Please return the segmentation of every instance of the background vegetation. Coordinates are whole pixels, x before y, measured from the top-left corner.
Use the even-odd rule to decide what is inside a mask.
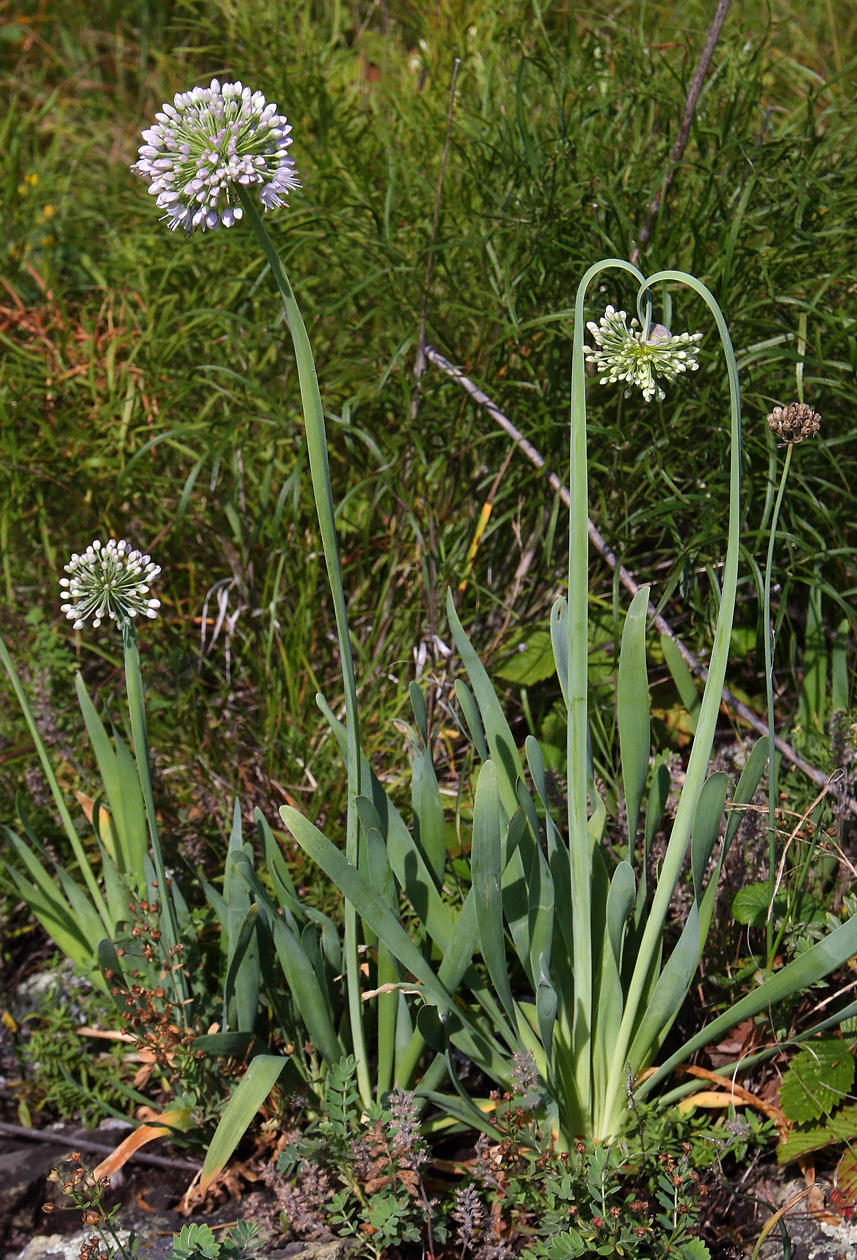
[[[69,787],[90,788],[70,676],[78,667],[104,702],[122,688],[118,647],[106,633],[79,644],[59,613],[56,581],[67,555],[100,535],[126,536],[162,563],[162,618],[142,634],[153,749],[170,843],[218,862],[232,792],[269,812],[286,799],[322,819],[342,806],[340,766],[313,703],[319,689],[337,706],[337,661],[309,487],[291,346],[249,233],[234,229],[200,239],[171,238],[130,170],[142,127],[172,94],[217,73],[257,86],[290,117],[303,189],[273,225],[311,330],[328,417],[367,748],[380,768],[393,761],[416,651],[441,666],[433,636],[445,637],[444,589],[462,583],[481,506],[492,493],[495,506],[460,602],[479,647],[503,655],[518,625],[540,625],[562,581],[565,508],[486,416],[433,367],[416,388],[412,368],[425,298],[429,340],[480,383],[557,469],[565,462],[570,322],[550,317],[568,306],[581,271],[598,255],[628,256],[649,204],[662,186],[686,93],[710,20],[709,5],[523,3],[366,3],[205,0],[70,1],[6,6],[0,31],[8,109],[1,128],[0,177],[4,237],[0,307],[0,536],[5,628]],[[805,394],[824,419],[823,439],[797,452],[778,562],[780,716],[790,719],[800,678],[809,590],[817,593],[826,625],[854,615],[853,413],[857,401],[853,229],[857,205],[853,41],[856,17],[847,5],[741,4],[729,16],[699,103],[686,156],[641,261],[645,270],[682,266],[706,281],[726,312],[742,366],[746,417],[746,561],[732,684],[759,703],[763,690],[755,567],[763,556],[776,450],[763,422],[772,404],[793,399],[800,321],[806,319]],[[591,482],[600,530],[657,597],[692,645],[709,642],[725,535],[725,381],[704,367],[659,407],[624,400],[619,387],[591,391]],[[0,812],[8,819],[32,749],[1,681]],[[455,57],[461,58],[429,292],[426,268]],[[605,637],[615,635],[611,575],[594,566],[592,593],[603,601]],[[673,328],[710,331],[689,295],[677,299]],[[524,697],[532,724],[550,721],[551,681]],[[626,306],[631,294],[612,287],[602,299]],[[44,805],[37,776],[27,784]]]

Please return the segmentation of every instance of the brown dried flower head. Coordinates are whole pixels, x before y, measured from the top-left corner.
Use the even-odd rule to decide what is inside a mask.
[[[808,405],[803,403],[792,403],[785,407],[777,406],[767,417],[767,423],[772,432],[785,444],[798,444],[818,434],[822,417]]]

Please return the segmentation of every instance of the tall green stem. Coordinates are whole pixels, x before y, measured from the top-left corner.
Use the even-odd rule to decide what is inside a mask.
[[[608,1078],[607,1107],[613,1109],[612,1123],[602,1136],[609,1136],[613,1124],[619,1124],[620,1109],[626,1105],[624,1092],[630,1052],[640,1006],[649,990],[663,939],[663,927],[690,839],[692,822],[706,776],[714,738],[728,658],[737,588],[740,536],[741,409],[737,363],[725,320],[713,295],[705,285],[687,273],[669,270],[655,274],[645,282],[646,290],[663,281],[675,281],[690,287],[704,299],[715,319],[726,361],[730,394],[731,434],[729,522],[719,611],[705,689],[680,800],[628,990]]]
[[[339,555],[323,410],[311,346],[295,295],[281,259],[249,194],[239,186],[238,191],[244,212],[265,254],[281,296],[294,347],[305,423],[308,455],[327,573],[333,601],[345,697],[346,717],[348,790],[346,834],[346,858],[356,867],[358,863],[359,823],[355,800],[360,791],[360,752],[356,684]],[[348,1007],[359,1090],[362,1101],[367,1107],[372,1098],[363,1025],[356,909],[346,899],[344,930],[345,969]]]
[[[187,1012],[183,1004],[187,994],[185,976],[178,953],[179,933],[175,908],[164,865],[151,780],[143,682],[134,621],[125,621],[122,629],[126,691],[135,757],[145,808],[154,868],[158,883],[158,896],[162,941],[169,971],[179,1007],[182,1023],[186,1022]]]
[[[771,969],[773,965],[773,937],[774,925],[773,902],[775,890],[777,855],[776,803],[777,799],[777,772],[773,674],[773,658],[776,634],[775,626],[771,618],[771,596],[772,572],[778,522],[790,468],[793,446],[789,443],[787,450],[770,526],[764,581],[763,605],[765,670],[769,756],[769,807],[768,811],[769,851],[769,909],[766,930],[767,968]]]
[[[572,1016],[573,1058],[578,1101],[588,1119],[592,1115],[591,1062],[593,995],[591,924],[591,882],[592,846],[588,826],[588,515],[587,443],[585,386],[584,309],[586,291],[593,278],[608,266],[627,270],[644,286],[644,276],[630,264],[610,258],[592,266],[583,276],[576,293],[573,342],[570,437],[570,503],[567,640],[569,675],[567,687],[569,717],[567,743],[569,856],[573,953],[574,1009]]]

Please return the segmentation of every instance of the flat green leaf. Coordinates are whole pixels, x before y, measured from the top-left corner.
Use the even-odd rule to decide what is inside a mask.
[[[415,839],[420,848],[438,889],[442,887],[447,854],[446,835],[446,825],[442,801],[429,750],[424,744],[419,748],[415,748],[412,755],[412,773],[411,794],[414,818]]]
[[[698,905],[694,902],[679,938],[662,970],[652,993],[642,1011],[629,1054],[629,1060],[634,1074],[649,1065],[673,1023],[685,999],[698,963],[699,929]]]
[[[288,1060],[280,1056],[258,1055],[253,1059],[225,1109],[212,1139],[205,1158],[200,1181],[200,1190],[203,1195],[214,1178],[224,1167],[252,1122],[259,1109],[276,1084]]]
[[[701,901],[705,876],[723,816],[728,782],[726,773],[716,772],[707,779],[699,795],[692,825],[691,846],[691,862],[695,899]]]
[[[568,614],[568,607],[566,599],[560,596],[552,606],[550,622],[551,637],[556,669],[566,708],[568,709],[569,700],[568,687],[569,670],[568,649],[568,638],[566,621]]]
[[[493,671],[498,679],[523,687],[529,687],[553,676],[556,671],[550,626],[537,626],[519,634],[508,647],[514,651]]]
[[[744,1019],[766,1010],[795,993],[804,991],[842,965],[857,953],[857,915],[834,930],[826,937],[798,956],[693,1036],[661,1065],[640,1087],[640,1095],[645,1096],[678,1064],[683,1062],[691,1055],[722,1036]]]
[[[850,636],[850,621],[846,618],[839,623],[831,653],[831,712],[850,712],[850,703],[851,681],[848,666],[848,647]]]
[[[266,927],[273,939],[276,952],[287,983],[307,1028],[311,1041],[328,1065],[340,1061],[342,1050],[331,1019],[329,1002],[322,989],[320,979],[298,938],[277,913],[277,908],[245,854],[238,852],[232,858],[236,869],[253,890],[260,907],[266,911]]]
[[[733,918],[740,924],[760,928],[765,926],[770,903],[770,890],[767,882],[758,882],[744,887],[738,891],[733,900],[731,909]]]
[[[125,794],[129,789],[129,785],[124,779],[113,745],[78,673],[75,677],[75,686],[79,705],[96,761],[115,830],[116,847],[111,837],[104,837],[106,845],[111,852],[117,847],[114,857],[120,870],[133,878],[139,879],[141,872],[141,859],[136,871],[129,868],[129,849],[137,856],[134,836],[129,846],[124,842],[128,832],[125,817]],[[138,777],[134,766],[134,780],[130,786],[132,801],[135,788],[142,807],[142,801]],[[144,818],[143,853],[147,848],[147,842]],[[133,806],[129,803],[129,818],[133,816]]]
[[[243,1059],[252,1048],[257,1053],[263,1053],[267,1047],[260,1039],[250,1032],[226,1032],[224,1033],[205,1034],[193,1039],[192,1046],[193,1051],[201,1051],[210,1057],[231,1057]]]
[[[650,589],[643,586],[634,598],[626,616],[622,635],[616,696],[617,716],[624,796],[627,810],[629,842],[633,845],[648,772],[651,736],[650,729],[650,705],[645,646],[646,624]]]
[[[239,854],[252,863],[252,848],[243,844],[240,803],[236,798],[233,808],[233,819],[224,871],[224,898],[227,907],[226,938],[227,953],[226,984],[232,986],[232,992],[224,991],[223,1032],[231,1024],[239,1032],[251,1032],[254,1028],[257,1014],[260,976],[258,949],[255,932],[256,916],[250,913],[250,895],[246,882],[235,868],[234,860]]]
[[[780,1105],[788,1120],[801,1124],[817,1119],[836,1110],[846,1098],[854,1081],[855,1061],[851,1048],[840,1038],[817,1038],[807,1043],[791,1061],[780,1085]]]
[[[356,804],[364,828],[376,827],[383,837],[392,871],[431,939],[445,952],[455,925],[456,911],[442,899],[419,848],[409,830],[364,757],[361,762],[361,782],[371,782],[372,797],[358,797]],[[322,697],[317,697],[318,704],[328,721],[345,757],[345,730]]]
[[[430,992],[443,1009],[453,1011],[455,1006],[451,996],[438,981],[430,966],[403,927],[399,919],[370,885],[366,879],[320,831],[298,811],[288,806],[281,806],[279,812],[285,824],[297,842],[356,908],[358,913],[398,959]]]
[[[509,980],[506,958],[501,889],[501,844],[499,792],[496,770],[490,759],[481,767],[477,783],[474,807],[471,863],[479,944],[487,969],[504,1009],[513,1025],[517,1022]]]
[[[501,804],[508,820],[517,810],[516,784],[518,779],[523,777],[523,769],[515,741],[502,708],[486,671],[463,629],[455,608],[452,591],[447,591],[447,612],[454,641],[470,680],[484,725],[491,759],[495,765]]]
[[[483,725],[475,698],[470,690],[462,679],[457,679],[454,686],[454,693],[461,709],[471,742],[475,749],[481,761],[487,761],[489,756]]]
[[[806,1130],[792,1130],[785,1142],[777,1146],[777,1163],[783,1164],[800,1158],[809,1153],[827,1148],[834,1145],[851,1144],[857,1139],[857,1102],[841,1109],[822,1125]]]

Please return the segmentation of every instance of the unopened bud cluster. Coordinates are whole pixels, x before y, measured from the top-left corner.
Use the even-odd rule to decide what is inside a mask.
[[[767,423],[770,429],[784,444],[798,444],[818,434],[822,417],[808,405],[803,403],[792,403],[784,407],[779,405],[767,416]]]
[[[231,226],[244,215],[235,188],[255,188],[265,211],[285,204],[287,193],[300,186],[293,160],[288,156],[292,128],[259,91],[253,92],[239,81],[222,83],[213,78],[208,88],[197,87],[177,95],[156,114],[156,124],[142,133],[144,142],[132,171],[149,181],[149,190],[173,232],[180,226],[187,234]]]

